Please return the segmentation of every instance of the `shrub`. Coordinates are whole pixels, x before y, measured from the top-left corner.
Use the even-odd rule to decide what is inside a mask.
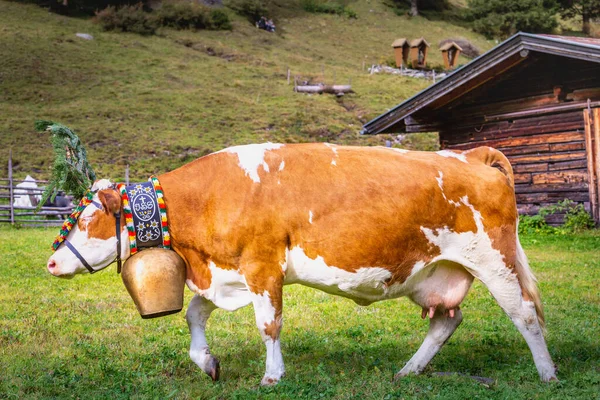
[[[213,9],[210,11],[211,29],[216,30],[231,30],[232,27],[229,15],[225,12],[221,10],[217,9]]]
[[[143,35],[151,35],[155,33],[158,26],[157,21],[144,11],[141,3],[130,6],[126,5],[117,9],[113,6],[108,7],[101,11],[96,13],[96,21],[101,24],[103,29],[107,31],[113,30],[127,32],[137,33]]]
[[[576,203],[568,199],[566,199],[554,205],[542,208],[539,213],[543,217],[551,214],[560,213],[564,213],[565,217],[563,227],[570,231],[579,231],[593,228],[595,225],[594,221],[590,215],[585,209],[583,205]]]
[[[229,16],[224,11],[183,0],[166,0],[161,8],[153,13],[145,12],[141,3],[131,6],[123,6],[117,9],[113,6],[108,7],[96,14],[96,21],[101,24],[104,30],[112,30],[137,33],[144,35],[153,35],[159,26],[171,27],[177,29],[201,29],[224,30],[232,28]]]
[[[305,11],[313,13],[320,13],[333,14],[355,19],[359,16],[355,12],[344,5],[339,3],[329,1],[325,2],[322,2],[318,0],[302,0],[302,7]]]
[[[538,214],[533,216],[523,215],[519,217],[519,233],[553,233],[576,232],[588,229],[592,229],[595,225],[594,221],[590,215],[585,209],[583,205],[574,202],[568,199],[566,199],[554,205],[543,207],[539,210]],[[558,213],[565,215],[563,224],[560,229],[549,226],[546,221],[547,216]]]
[[[250,22],[254,24],[256,22],[262,17],[268,15],[268,6],[266,2],[262,0],[230,0],[225,3],[227,7],[231,9],[239,15],[246,17]]]
[[[544,233],[549,233],[554,229],[548,225],[544,217],[538,214],[539,215],[528,216],[530,215],[519,215],[519,226],[518,228],[519,234]]]
[[[499,38],[504,39],[517,32],[522,31],[533,33],[546,33],[551,31],[558,26],[556,15],[557,6],[555,0],[469,0],[469,6],[468,19],[473,22],[473,29],[489,38]]]
[[[216,30],[231,29],[231,24],[228,15],[221,10],[212,9],[209,7],[192,2],[183,0],[169,0],[163,2],[162,7],[155,12],[158,23],[161,26],[171,27],[177,29],[192,29],[196,30],[205,29],[212,29]]]
[[[110,6],[113,6],[117,8],[124,5],[133,5],[138,3],[142,0],[69,0],[65,2],[61,0],[17,0],[26,3],[31,3],[39,5],[41,7],[48,7],[49,11],[56,13],[68,15],[89,15],[93,16],[98,10],[102,10]]]

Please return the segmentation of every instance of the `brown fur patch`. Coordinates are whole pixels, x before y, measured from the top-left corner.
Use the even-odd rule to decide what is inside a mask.
[[[269,323],[265,323],[264,326],[264,331],[266,335],[270,336],[273,340],[277,340],[279,337],[282,325],[282,321],[279,317]]]
[[[93,214],[93,217],[90,221],[87,226],[88,237],[106,240],[116,236],[116,223],[115,218],[113,214],[108,215],[100,210],[96,210]],[[121,225],[122,229],[126,229],[125,224],[125,220],[124,215],[121,215]]]

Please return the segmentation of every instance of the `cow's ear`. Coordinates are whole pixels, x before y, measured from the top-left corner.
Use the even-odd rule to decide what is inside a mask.
[[[99,199],[102,204],[104,209],[107,214],[114,214],[120,211],[121,205],[121,198],[115,190],[111,189],[105,189],[107,190],[102,190],[98,192]]]

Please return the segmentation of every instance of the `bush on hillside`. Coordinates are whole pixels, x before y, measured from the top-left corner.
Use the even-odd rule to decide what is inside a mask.
[[[96,21],[101,24],[104,30],[111,31],[131,32],[146,35],[155,34],[158,27],[163,26],[178,29],[194,29],[227,30],[232,28],[229,16],[224,11],[184,0],[168,0],[163,3],[161,8],[152,13],[145,12],[141,3],[131,6],[123,6],[119,8],[110,6],[96,14]]]
[[[268,2],[264,0],[229,0],[224,4],[231,9],[239,15],[246,17],[249,21],[253,24],[260,20],[261,17],[267,17],[269,13],[268,12]]]
[[[184,0],[167,0],[163,2],[162,7],[155,12],[156,18],[160,26],[171,27],[177,29],[189,29],[198,30],[202,29],[223,30],[231,29],[231,23],[228,16],[224,11]]]
[[[128,6],[123,6],[117,9],[116,7],[110,6],[97,13],[95,19],[102,27],[105,31],[116,31],[137,33],[143,35],[153,35],[158,27],[158,21],[148,13],[144,11],[141,2],[136,5]]]
[[[470,0],[467,15],[468,20],[473,23],[473,29],[489,38],[497,38],[504,39],[520,31],[532,33],[548,33],[558,26],[556,16],[557,6],[555,0]]]
[[[37,4],[41,7],[47,7],[52,12],[65,15],[94,15],[98,10],[102,10],[108,7],[112,6],[116,8],[126,5],[134,5],[140,2],[142,0],[69,0],[65,2],[61,0],[16,0],[25,3]]]
[[[474,58],[480,56],[480,50],[468,40],[463,38],[453,38],[455,39],[449,38],[451,39],[445,39],[439,42],[440,47],[445,44],[450,42],[454,42],[463,49],[462,50],[461,54],[469,58]]]
[[[318,0],[302,0],[302,7],[305,11],[313,13],[320,13],[333,14],[342,16],[346,16],[349,18],[357,18],[358,16],[355,11],[352,10],[342,4],[330,1],[323,2]]]

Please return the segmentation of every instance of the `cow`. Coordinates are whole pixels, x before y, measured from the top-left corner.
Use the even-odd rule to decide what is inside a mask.
[[[422,318],[429,317],[429,330],[420,348],[395,377],[421,373],[463,320],[460,306],[475,277],[484,284],[526,340],[542,381],[556,380],[555,368],[544,340],[544,316],[536,281],[517,236],[518,221],[512,167],[502,153],[486,146],[466,151],[421,152],[381,147],[349,147],[330,144],[277,144],[267,143],[232,147],[203,157],[170,172],[158,176],[167,206],[172,247],[186,262],[187,285],[195,294],[185,315],[191,335],[190,358],[215,381],[219,376],[219,361],[210,353],[204,330],[211,312],[217,308],[232,311],[253,303],[258,330],[266,347],[266,371],[261,384],[274,385],[285,375],[279,335],[283,324],[282,287],[298,283],[351,299],[361,306],[405,295],[422,309]],[[105,268],[116,256],[116,214],[122,207],[119,194],[107,179],[94,183],[96,206],[87,206],[68,238],[94,269]],[[87,270],[68,248],[62,246],[48,259],[47,270],[55,276],[69,277]],[[121,246],[121,259],[129,256],[128,246]],[[127,233],[123,227],[120,239],[126,243]],[[120,226],[125,226],[122,212]]]
[[[25,179],[20,183],[16,185],[14,191],[14,195],[13,206],[19,208],[27,208],[36,207],[39,203],[41,199],[41,192],[38,187],[35,179],[28,174]]]
[[[74,205],[73,202],[73,195],[66,195],[64,191],[59,191],[53,200],[52,196],[48,197],[44,202],[43,207],[64,208],[69,209],[73,209]],[[66,217],[60,213],[58,216],[59,219],[63,219]]]

